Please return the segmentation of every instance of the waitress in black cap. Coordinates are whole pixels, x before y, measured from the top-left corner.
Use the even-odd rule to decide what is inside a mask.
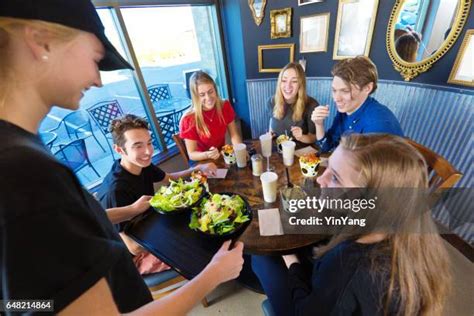
[[[1,299],[4,303],[13,300],[53,300],[51,311],[86,315],[134,312],[170,315],[184,314],[220,283],[237,277],[242,267],[242,242],[229,250],[229,242],[225,243],[204,270],[186,285],[164,298],[152,303],[152,297],[135,267],[127,250],[108,219],[105,212],[89,193],[83,189],[74,174],[51,155],[36,134],[41,121],[54,105],[75,111],[85,90],[102,85],[99,70],[133,69],[119,54],[104,35],[104,28],[90,0],[1,0],[0,5],[0,259]]]

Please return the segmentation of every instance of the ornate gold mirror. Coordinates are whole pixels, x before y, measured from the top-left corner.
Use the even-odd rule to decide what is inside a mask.
[[[264,12],[267,0],[248,0],[248,3],[254,19],[256,25],[260,25],[262,21],[264,16]]]
[[[396,69],[407,82],[421,73],[426,71],[448,51],[458,38],[467,19],[471,5],[472,0],[397,0],[392,11],[388,27],[386,39],[388,53]]]

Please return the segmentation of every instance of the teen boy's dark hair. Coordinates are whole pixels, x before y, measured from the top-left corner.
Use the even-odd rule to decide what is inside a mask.
[[[142,118],[132,114],[127,114],[120,118],[115,119],[111,122],[110,129],[109,129],[112,134],[114,144],[122,148],[124,147],[126,140],[124,136],[124,133],[129,130],[136,129],[144,129],[148,130],[149,128],[147,121]]]

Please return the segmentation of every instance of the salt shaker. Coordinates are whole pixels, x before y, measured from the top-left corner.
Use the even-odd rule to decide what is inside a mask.
[[[259,176],[262,174],[263,170],[263,157],[259,154],[255,154],[251,156],[252,166],[252,174],[255,176]]]

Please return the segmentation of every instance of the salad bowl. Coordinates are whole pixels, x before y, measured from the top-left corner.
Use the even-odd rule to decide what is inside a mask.
[[[243,197],[238,194],[231,192],[215,193],[203,198],[198,206],[194,207],[192,212],[189,227],[200,234],[213,238],[221,239],[225,240],[238,238],[245,230],[252,220],[253,215],[248,201]]]
[[[158,213],[168,215],[182,213],[188,211],[193,207],[199,204],[202,199],[207,195],[206,187],[198,180],[186,181],[182,179],[175,180],[170,180],[170,184],[167,186],[162,186],[155,194],[150,201],[150,204]]]

